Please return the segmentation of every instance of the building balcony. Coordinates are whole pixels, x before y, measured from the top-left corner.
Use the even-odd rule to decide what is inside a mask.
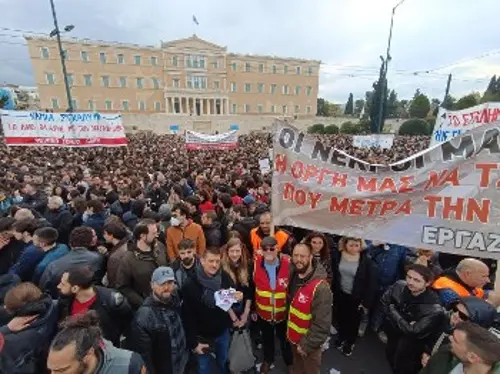
[[[227,96],[228,93],[220,89],[202,88],[183,88],[169,87],[165,87],[164,91],[166,96],[176,95],[181,96],[214,96],[218,97]]]

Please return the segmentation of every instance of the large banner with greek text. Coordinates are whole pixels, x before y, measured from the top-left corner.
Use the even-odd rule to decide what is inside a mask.
[[[10,146],[45,146],[68,147],[105,147],[126,146],[127,142],[121,116],[117,114],[87,113],[55,113],[20,111],[0,111],[3,130],[6,144]]]
[[[450,111],[440,107],[431,139],[431,146],[447,141],[465,132],[482,125],[489,124],[493,124],[500,125],[500,102],[489,102],[465,109],[454,111]]]
[[[277,122],[275,126],[274,143],[272,212],[275,225],[287,225],[325,232],[453,253],[500,259],[500,125],[489,124],[476,128],[448,141],[406,159],[390,165],[372,165],[348,155],[342,151],[324,145],[318,140],[283,122]]]
[[[394,139],[394,134],[373,134],[371,135],[357,135],[353,136],[353,146],[360,148],[375,148],[388,149],[392,148],[393,143]]]
[[[225,133],[217,134],[213,135],[200,133],[188,130],[186,132],[185,143],[187,150],[206,150],[210,149],[215,150],[222,150],[233,149],[238,146],[238,138],[237,131],[232,131]]]

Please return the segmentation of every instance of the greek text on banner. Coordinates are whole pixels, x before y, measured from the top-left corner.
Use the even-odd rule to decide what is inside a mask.
[[[390,165],[372,165],[348,155],[342,151],[327,146],[284,122],[276,122],[274,135],[273,188],[272,208],[274,224],[295,226],[318,231],[357,237],[457,254],[500,259],[500,233],[498,229],[500,220],[500,126],[493,124],[481,126],[426,151]]]
[[[201,150],[205,149],[222,150],[233,149],[238,146],[238,136],[236,131],[232,131],[225,133],[212,135],[199,133],[194,131],[186,130],[186,136],[185,145],[188,150]]]
[[[76,147],[127,146],[127,141],[120,114],[82,113],[57,113],[14,111],[0,111],[5,140],[6,144],[10,146],[43,146]]]

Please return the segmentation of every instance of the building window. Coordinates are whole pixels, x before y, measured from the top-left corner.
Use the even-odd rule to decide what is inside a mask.
[[[109,86],[109,76],[101,76],[102,82],[102,86],[106,88],[110,87]]]
[[[306,89],[306,94],[307,96],[311,96],[312,91],[312,87],[311,86],[307,86]]]
[[[81,51],[81,58],[83,62],[87,62],[89,61],[88,52],[86,51]]]
[[[309,114],[311,113],[311,106],[306,106],[306,113]]]
[[[251,72],[251,64],[248,62],[246,62],[245,65],[245,72]]]
[[[300,95],[300,86],[296,86],[295,89],[295,95],[298,96]]]
[[[276,106],[275,105],[271,105],[271,113],[276,113]]]
[[[296,73],[297,75],[301,75],[301,68],[302,67],[298,66],[296,68]]]
[[[95,110],[95,105],[93,100],[88,100],[88,110],[93,110],[91,111]]]
[[[250,93],[251,91],[251,84],[249,83],[245,83],[245,91],[246,93]]]
[[[264,73],[264,65],[265,64],[261,63],[259,65],[259,73]]]
[[[287,114],[287,105],[283,105],[282,108],[282,112],[283,114]]]
[[[173,56],[172,59],[172,66],[177,67],[178,65],[178,58],[177,56]]]
[[[218,69],[219,65],[217,58],[216,58],[212,61],[211,66],[214,69]]]
[[[119,82],[120,88],[126,88],[127,86],[127,78],[122,76],[122,77],[119,78]]]
[[[136,55],[135,57],[134,55],[134,64],[137,65],[141,65],[141,57],[140,55]]]
[[[213,82],[214,84],[214,88],[215,90],[219,90],[220,88],[220,81],[215,81]]]
[[[276,65],[273,65],[272,68],[272,73],[275,74],[277,73],[277,69]]]
[[[232,113],[235,113],[233,114],[237,113],[237,104],[233,103],[235,104],[232,104]]]
[[[105,103],[105,110],[112,110],[113,107],[112,102],[111,100],[106,100]]]
[[[144,101],[139,101],[138,103],[138,107],[140,111],[144,111],[146,110],[146,106]]]
[[[136,84],[137,88],[142,89],[143,87],[143,78],[139,77],[137,78],[136,79]]]
[[[71,102],[72,109],[74,110],[78,109],[78,104],[76,100],[74,99],[72,99]]]
[[[277,85],[275,84],[271,84],[270,87],[270,92],[271,94],[275,94]]]
[[[258,104],[257,107],[257,109],[258,113],[262,113],[263,111],[263,106],[262,104]]]
[[[188,76],[187,79],[187,88],[192,89],[206,89],[207,87],[207,78],[203,76]]]
[[[124,56],[123,54],[118,54],[117,57],[117,63],[120,64],[124,64],[125,61]]]
[[[41,50],[41,58],[44,59],[49,59],[50,55],[49,57],[49,49],[45,47],[42,47]]]
[[[308,74],[310,77],[313,73],[313,68],[312,67],[308,67]]]
[[[237,70],[237,64],[236,62],[232,62],[231,66],[231,70],[234,72],[238,71]]]
[[[150,61],[151,61],[151,65],[153,66],[157,66],[158,62],[158,60],[156,56],[151,56]]]
[[[52,108],[55,109],[59,109],[59,102],[58,98],[52,98],[51,100]]]
[[[160,112],[161,110],[161,103],[158,101],[156,101],[154,105],[155,107],[155,111]]]
[[[235,82],[231,82],[230,85],[230,91],[232,92],[236,92],[237,89],[236,84]]]
[[[174,78],[173,81],[173,87],[176,88],[180,88],[180,79],[176,78]]]
[[[68,74],[67,73],[67,78],[69,86],[73,86],[74,82],[74,77],[72,73]]]
[[[129,102],[127,100],[123,100],[125,101],[122,101],[122,109],[125,111],[129,111],[130,107],[129,109]]]
[[[264,91],[264,89],[265,87],[263,83],[258,83],[258,93],[263,93]]]
[[[287,74],[288,72],[288,65],[284,65],[284,74]]]
[[[289,95],[289,86],[287,85],[283,85],[282,90],[283,95]]]
[[[153,88],[155,89],[159,89],[160,87],[159,80],[156,78],[152,78]]]
[[[294,108],[294,113],[297,114],[299,113],[300,109],[299,105],[295,105]]]
[[[55,85],[55,77],[54,73],[47,73],[45,74],[46,76],[46,80],[47,84],[53,85],[54,83]]]
[[[69,60],[69,52],[67,50],[63,50],[63,56],[65,60]]]
[[[244,109],[245,113],[250,113],[250,104],[245,104],[245,105]]]
[[[189,68],[201,69],[205,69],[205,57],[203,56],[194,55],[190,55],[186,57],[186,67]]]
[[[84,77],[84,82],[85,86],[92,86],[92,75],[89,74],[85,74]]]
[[[104,52],[100,52],[99,56],[100,60],[100,61],[102,64],[106,64],[106,53]]]

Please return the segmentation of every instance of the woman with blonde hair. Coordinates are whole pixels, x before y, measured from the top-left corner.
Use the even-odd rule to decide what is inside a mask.
[[[226,245],[222,247],[222,259],[221,263],[223,271],[227,273],[235,284],[236,290],[243,293],[243,301],[233,305],[229,312],[234,327],[239,328],[243,328],[247,324],[251,309],[251,273],[249,257],[247,249],[239,238],[234,237],[228,240]]]
[[[359,238],[347,237],[342,237],[339,242],[338,251],[334,252],[332,258],[332,265],[333,279],[332,284],[334,304],[334,314],[337,322],[338,330],[338,335],[335,345],[344,355],[349,356],[352,354],[359,327],[363,313],[371,307],[374,301],[374,297],[378,289],[378,273],[376,265],[370,257],[364,250],[365,244],[363,240]]]

